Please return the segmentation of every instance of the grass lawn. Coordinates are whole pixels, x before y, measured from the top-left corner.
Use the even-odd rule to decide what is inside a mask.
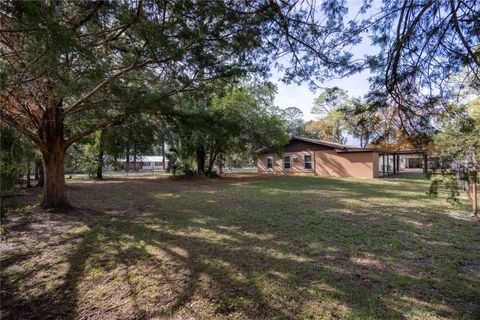
[[[453,207],[442,199],[431,199],[426,196],[429,182],[419,176],[382,180],[342,179],[292,176],[262,177],[254,175],[238,175],[219,179],[172,180],[166,177],[149,178],[118,178],[100,182],[73,179],[68,181],[68,194],[77,210],[66,215],[39,210],[32,206],[7,215],[1,245],[1,299],[2,319],[211,319],[480,319],[480,222],[469,219],[466,207]]]

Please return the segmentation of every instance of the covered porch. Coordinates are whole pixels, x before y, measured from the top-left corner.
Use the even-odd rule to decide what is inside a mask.
[[[420,172],[427,173],[428,169],[428,150],[400,150],[398,151],[383,151],[379,152],[379,176],[386,176],[403,172]]]

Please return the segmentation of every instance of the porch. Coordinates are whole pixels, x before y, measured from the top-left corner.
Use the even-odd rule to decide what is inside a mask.
[[[398,174],[396,173],[420,172],[427,173],[428,169],[428,150],[402,150],[400,151],[383,151],[379,153],[379,175],[384,177],[389,175]]]

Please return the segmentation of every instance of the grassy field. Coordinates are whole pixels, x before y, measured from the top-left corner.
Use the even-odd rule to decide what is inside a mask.
[[[51,213],[30,207],[7,215],[1,246],[1,299],[2,319],[212,319],[480,319],[480,223],[469,218],[465,207],[453,207],[442,199],[431,199],[426,196],[429,182],[418,176],[382,180],[340,179],[312,177],[261,177],[253,175],[239,175],[217,179],[172,180],[166,177],[150,178],[114,179],[101,182],[74,179],[68,182],[68,195],[77,210],[68,214]],[[34,202],[39,191],[34,189],[29,201]]]

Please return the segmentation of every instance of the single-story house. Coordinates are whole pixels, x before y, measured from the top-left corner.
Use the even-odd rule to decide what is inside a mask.
[[[142,170],[159,170],[163,169],[163,161],[165,161],[165,168],[169,167],[168,166],[168,158],[161,156],[136,156],[136,160],[132,155],[129,160],[129,170],[135,170],[133,171]],[[126,169],[127,162],[126,159],[121,159],[117,162],[119,162],[122,169]]]
[[[283,155],[279,155],[274,152],[272,148],[265,148],[257,151],[257,164],[258,172],[263,174],[278,173],[297,173],[310,174],[322,176],[371,178],[378,177],[379,173],[379,149],[361,148],[325,141],[299,137],[293,137],[283,150]]]

